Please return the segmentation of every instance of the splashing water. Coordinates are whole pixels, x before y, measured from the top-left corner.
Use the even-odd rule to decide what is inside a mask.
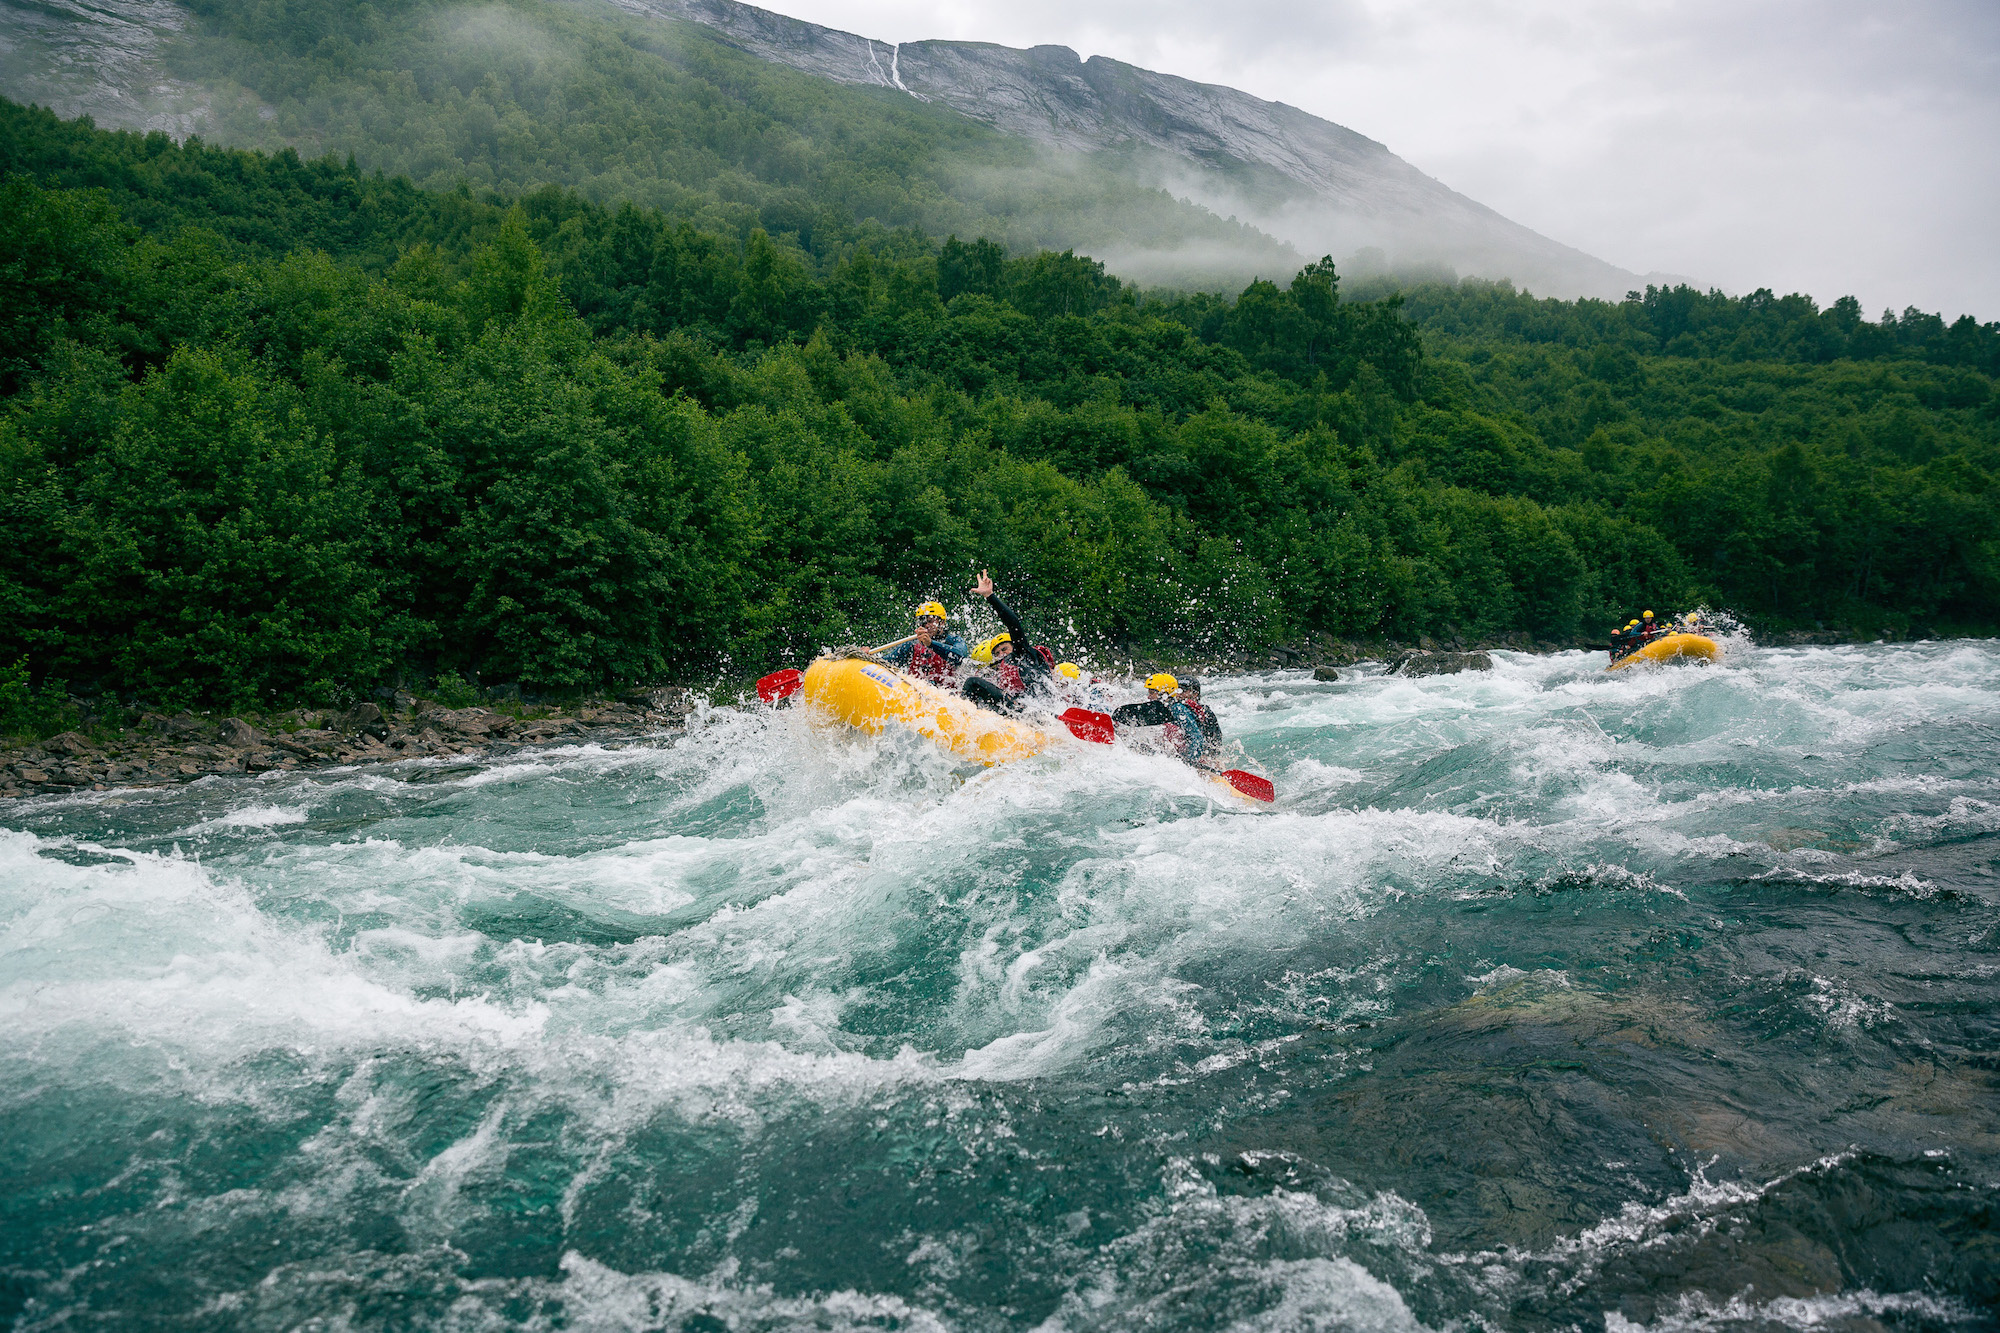
[[[1999,1294],[2000,644],[1733,651],[1727,665],[1603,672],[1597,657],[1496,654],[1491,673],[1313,683],[1292,672],[1232,679],[1209,691],[1227,728],[1279,781],[1279,805],[1253,812],[1165,758],[1089,746],[981,773],[912,738],[827,732],[795,713],[713,708],[660,744],[45,799],[0,806],[0,1094],[5,1135],[0,1315],[19,1327],[836,1329],[1992,1327]]]

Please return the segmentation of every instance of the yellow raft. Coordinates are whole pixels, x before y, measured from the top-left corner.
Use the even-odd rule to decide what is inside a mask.
[[[1640,662],[1660,662],[1689,660],[1720,661],[1721,647],[1712,639],[1702,635],[1687,633],[1673,633],[1651,641],[1632,653],[1608,665],[1606,671],[1615,671]]]
[[[802,689],[804,700],[823,714],[869,732],[879,732],[886,720],[900,723],[962,758],[990,766],[1030,757],[1058,738],[1025,722],[982,709],[964,698],[867,660],[820,658],[804,671]]]

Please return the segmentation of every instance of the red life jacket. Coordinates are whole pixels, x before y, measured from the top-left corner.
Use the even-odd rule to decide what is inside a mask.
[[[912,675],[927,679],[941,686],[950,686],[956,677],[956,664],[951,658],[922,643],[914,644],[907,670]]]
[[[1017,667],[1010,661],[1000,661],[993,664],[992,673],[995,683],[1011,694],[1022,694],[1025,690],[1025,683]]]

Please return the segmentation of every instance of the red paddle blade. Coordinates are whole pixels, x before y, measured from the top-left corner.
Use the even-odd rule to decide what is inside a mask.
[[[1108,744],[1112,743],[1115,731],[1113,718],[1109,714],[1089,711],[1080,707],[1072,707],[1058,717],[1079,739],[1089,742]]]
[[[796,669],[784,669],[761,678],[756,685],[757,696],[765,703],[775,703],[798,691],[802,687],[803,673]]]
[[[1271,781],[1258,775],[1242,770],[1227,770],[1220,775],[1240,792],[1262,802],[1275,802],[1275,786]]]

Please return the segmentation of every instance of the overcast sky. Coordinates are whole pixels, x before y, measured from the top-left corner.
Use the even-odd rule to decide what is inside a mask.
[[[1633,271],[1677,273],[1739,293],[1763,286],[1812,294],[1824,304],[1851,292],[1874,314],[1889,305],[2000,319],[2000,0],[1626,0],[1406,0],[954,0],[758,0],[785,14],[892,41],[947,38],[1019,45],[1058,44],[1289,103],[1375,138],[1424,171],[1521,223]]]

